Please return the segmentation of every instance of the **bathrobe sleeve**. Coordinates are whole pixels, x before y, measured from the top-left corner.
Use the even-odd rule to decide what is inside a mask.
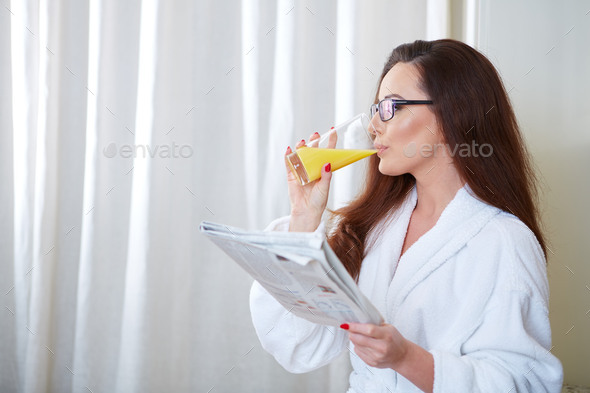
[[[491,226],[495,233],[479,237],[487,242],[482,250],[492,250],[477,263],[495,263],[495,282],[489,298],[473,329],[460,345],[459,354],[437,349],[431,350],[435,366],[434,392],[551,392],[560,393],[563,373],[559,360],[551,354],[551,334],[548,316],[548,287],[545,269],[545,260],[539,245],[529,229],[516,219],[502,218],[502,223]],[[471,247],[483,247],[480,243]]]
[[[258,337],[264,349],[268,352],[288,371],[294,373],[302,373],[311,371],[329,363],[337,357],[347,345],[348,338],[345,332],[332,326],[326,326],[313,323],[298,317],[288,311],[265,290],[258,282],[254,282],[250,294],[250,307],[253,324]],[[283,217],[270,224],[267,230],[288,230],[289,217]],[[318,230],[324,230],[322,225]]]

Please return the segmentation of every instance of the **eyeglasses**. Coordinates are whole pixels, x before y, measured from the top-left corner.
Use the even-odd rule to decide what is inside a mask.
[[[370,109],[371,119],[378,111],[381,121],[385,122],[393,118],[398,106],[409,105],[434,104],[429,100],[402,100],[390,98],[386,98],[375,104],[371,105]]]

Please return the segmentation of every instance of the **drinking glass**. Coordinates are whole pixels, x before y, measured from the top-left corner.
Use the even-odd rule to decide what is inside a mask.
[[[336,126],[307,145],[297,149],[286,157],[287,163],[302,186],[321,178],[321,168],[327,163],[331,163],[331,170],[334,171],[376,153],[373,144],[373,137],[374,131],[370,132],[369,127],[373,127],[368,116],[362,113]]]

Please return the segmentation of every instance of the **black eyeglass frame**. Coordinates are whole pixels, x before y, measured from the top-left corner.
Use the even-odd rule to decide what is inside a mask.
[[[390,120],[394,117],[397,105],[414,105],[433,104],[432,100],[408,100],[389,98],[385,98],[377,103],[370,106],[370,110],[371,118],[373,118],[376,113],[379,113],[380,120],[384,122]],[[391,117],[384,119],[382,114],[379,110],[379,106],[385,101],[392,101],[392,108]]]

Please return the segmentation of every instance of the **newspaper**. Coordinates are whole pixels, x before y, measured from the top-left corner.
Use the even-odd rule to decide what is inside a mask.
[[[207,236],[257,281],[286,309],[296,315],[314,323],[337,326],[346,322],[355,322],[381,324],[383,319],[379,312],[371,302],[365,297],[328,244],[325,236],[315,233],[276,232],[262,231],[249,231],[210,222],[201,222],[200,231]]]

